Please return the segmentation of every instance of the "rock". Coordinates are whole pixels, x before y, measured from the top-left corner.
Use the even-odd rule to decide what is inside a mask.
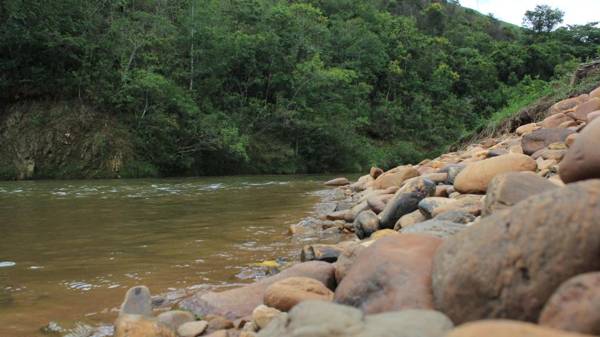
[[[549,110],[549,114],[551,115],[570,111],[576,108],[580,104],[586,102],[589,98],[588,94],[584,94],[577,97],[566,99],[559,102],[553,105]]]
[[[555,149],[544,148],[534,153],[534,154],[530,156],[534,159],[542,158],[546,160],[551,159],[558,161],[562,160],[563,158],[566,153],[566,149]],[[566,145],[563,144],[566,148]]]
[[[376,167],[371,167],[370,171],[370,175],[373,179],[377,179],[380,175],[384,173],[385,172],[381,169]]]
[[[563,331],[542,327],[529,323],[505,320],[488,320],[486,321],[475,322],[459,326],[451,331],[446,337],[527,337],[590,337],[592,336],[570,333]]]
[[[220,315],[209,314],[204,317],[204,318],[208,323],[208,328],[207,326],[206,334],[217,331],[222,330],[230,329],[234,327],[234,322]]]
[[[335,277],[338,285],[346,275],[354,263],[359,253],[368,247],[364,244],[355,243],[346,247],[342,253],[339,257],[335,264]]]
[[[574,112],[570,113],[569,112],[569,116],[579,121],[584,121],[584,122],[588,121],[588,114],[595,111],[600,110],[600,97],[594,97],[586,102],[581,104],[576,108]]]
[[[413,212],[405,215],[400,218],[396,223],[394,227],[394,230],[398,231],[402,228],[405,228],[410,226],[427,220],[426,218],[420,210],[417,210]]]
[[[435,184],[431,181],[427,179],[418,179],[405,186],[397,192],[391,200],[387,204],[384,210],[379,214],[380,224],[380,228],[387,228],[392,229],[400,218],[405,215],[417,210],[419,202],[426,197],[435,194]]]
[[[358,216],[361,212],[365,211],[370,209],[368,204],[365,200],[364,202],[361,202],[353,207],[352,208],[350,212],[344,220],[348,222],[353,222]]]
[[[149,289],[145,286],[135,286],[127,291],[124,301],[120,308],[119,315],[129,314],[130,315],[140,315],[150,317],[152,316],[152,303],[151,295]]]
[[[327,288],[324,284],[314,279],[301,277],[291,277],[274,283],[266,289],[264,297],[264,304],[282,311],[288,311],[300,302],[307,300],[314,300],[331,301],[333,298],[333,292]]]
[[[212,313],[224,316],[230,319],[235,319],[250,315],[255,307],[263,303],[264,293],[267,287],[276,282],[289,277],[306,277],[313,278],[321,282],[331,289],[335,287],[334,266],[328,263],[319,261],[309,261],[311,262],[300,263],[289,268],[276,275],[246,286],[221,292],[198,293],[189,298],[185,299],[178,304],[180,308],[191,311],[195,315],[202,317]]]
[[[459,174],[456,178],[454,184],[456,191],[463,193],[485,193],[490,182],[496,175],[507,172],[526,171],[535,171],[537,167],[535,161],[528,156],[519,154],[509,154],[501,156],[495,157],[476,162],[470,164],[463,170]]]
[[[207,337],[229,337],[227,330],[218,330],[211,333],[204,335]]]
[[[600,119],[595,119],[586,126],[578,136],[574,143],[568,151],[559,166],[559,173],[561,178],[565,183],[569,183],[587,179],[600,178]]]
[[[404,234],[382,238],[367,248],[360,252],[353,265],[335,290],[334,302],[354,306],[366,313],[375,313],[406,309],[432,309],[431,280],[431,264],[434,253],[442,241],[436,237],[412,234]]]
[[[451,210],[442,213],[438,215],[433,219],[443,221],[448,221],[460,224],[466,224],[474,221],[476,216],[464,210]]]
[[[384,195],[380,195],[372,196],[367,198],[367,203],[369,207],[373,212],[377,214],[381,212],[382,212],[386,205],[393,196],[393,194],[382,194]]]
[[[317,261],[322,261],[332,263],[336,261],[344,248],[337,245],[321,244],[313,244],[304,246],[301,252],[301,261],[303,262],[316,260]]]
[[[529,124],[523,125],[517,128],[515,132],[517,133],[517,135],[521,136],[532,133],[532,132],[541,128],[537,123],[531,123]]]
[[[447,198],[449,194],[447,190],[452,189],[453,191],[453,186],[449,185],[437,185],[435,190],[434,195],[436,197],[440,197]]]
[[[369,237],[373,233],[379,229],[380,224],[380,220],[374,212],[370,210],[368,210],[360,213],[353,223],[355,233],[359,239],[363,239]]]
[[[511,207],[517,203],[533,195],[539,194],[557,188],[557,186],[546,179],[542,178],[531,172],[511,172],[496,176],[489,185],[484,204],[482,215],[486,216],[503,209]]]
[[[278,317],[266,328],[260,331],[258,337],[391,337],[441,337],[453,327],[452,322],[440,312],[426,310],[406,310],[381,314],[364,316],[362,312],[354,308],[332,303],[313,301],[306,301],[293,308],[287,319]]]
[[[544,326],[569,331],[594,335],[600,335],[600,272],[595,272],[578,275],[572,278],[563,283],[554,293],[544,307],[540,316],[539,323]]]
[[[487,154],[487,158],[495,157],[507,154],[510,152],[504,149],[491,149],[493,150],[489,150]]]
[[[596,111],[589,113],[587,117],[588,117],[588,122],[590,122],[600,117],[600,110],[599,110],[597,111]]]
[[[327,186],[345,186],[350,184],[350,182],[347,178],[341,177],[340,178],[336,178],[328,181],[324,183]]]
[[[181,337],[196,337],[201,335],[206,329],[209,323],[205,321],[194,321],[192,322],[188,322],[181,325],[179,327],[177,330],[177,334]]]
[[[427,219],[431,219],[435,209],[440,207],[449,203],[455,202],[455,200],[446,198],[436,197],[429,197],[420,201],[418,205],[419,209],[422,213]]]
[[[172,311],[163,312],[157,316],[157,320],[167,326],[173,330],[177,330],[179,326],[185,323],[190,322],[195,320],[195,317],[191,313],[187,311],[177,310],[170,310]]]
[[[344,220],[350,216],[351,212],[348,208],[347,210],[341,210],[330,213],[326,215],[326,219],[329,220],[333,221],[340,220]],[[298,225],[295,226],[298,227]]]
[[[255,325],[261,329],[265,328],[272,319],[282,312],[278,310],[264,305],[260,305],[254,309],[252,314],[252,318]]]
[[[456,234],[462,231],[467,228],[464,224],[456,223],[448,221],[433,219],[402,229],[400,233],[409,233],[435,236],[443,239]]]
[[[536,321],[545,302],[562,282],[575,275],[600,269],[600,228],[597,224],[600,217],[600,180],[589,180],[539,194],[520,202],[509,209],[497,212],[458,234],[445,240],[435,256],[433,271],[433,286],[436,308],[444,312],[456,323],[489,318],[506,318],[530,321]]]
[[[445,213],[451,211],[460,211],[467,212],[475,216],[480,215],[482,207],[482,196],[475,194],[461,194],[463,195],[458,195],[451,198],[452,202],[447,203],[443,205],[437,207],[432,210],[432,217],[437,218],[439,214]]]
[[[437,184],[443,183],[447,181],[449,176],[449,174],[445,172],[440,172],[436,173],[431,173],[420,176],[424,179],[427,179]]]
[[[400,234],[396,231],[391,229],[383,229],[378,231],[377,231],[371,235],[370,240],[376,240],[387,236],[394,235],[398,235]]]
[[[114,337],[176,337],[175,332],[168,327],[154,319],[142,315],[134,314],[125,314],[121,313],[115,323],[115,332]]]
[[[575,143],[575,139],[577,139],[577,137],[578,133],[572,133],[574,134],[570,134],[565,141],[565,145],[569,148]]]
[[[546,128],[544,129],[540,129],[535,131],[530,134],[523,136],[522,140],[522,144],[523,152],[528,155],[531,155],[536,152],[553,143],[558,142],[564,142],[567,137],[575,131],[567,129],[559,128]]]
[[[559,114],[551,115],[544,120],[539,124],[544,128],[555,128],[559,127],[562,123],[567,122],[572,122],[574,119],[562,113],[557,113]]]
[[[443,172],[448,174],[448,178],[446,182],[448,184],[453,185],[455,179],[458,175],[466,166],[465,164],[451,164],[446,166],[439,172]]]
[[[385,189],[394,186],[401,186],[405,180],[421,175],[414,167],[410,166],[400,166],[382,174],[373,182],[373,188],[378,189]]]

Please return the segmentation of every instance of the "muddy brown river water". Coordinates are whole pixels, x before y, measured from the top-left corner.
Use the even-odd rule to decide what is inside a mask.
[[[112,320],[127,288],[144,283],[155,293],[224,287],[252,281],[265,271],[255,263],[267,260],[292,261],[297,258],[300,247],[307,242],[293,239],[287,234],[288,226],[311,214],[326,177],[310,176],[257,176],[253,177],[226,177],[179,179],[0,182],[0,320],[0,337],[24,337],[43,336],[39,328],[53,321],[68,329],[78,322],[95,325]]]

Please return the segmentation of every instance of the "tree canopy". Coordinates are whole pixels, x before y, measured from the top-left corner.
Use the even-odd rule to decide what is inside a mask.
[[[540,38],[523,29],[459,6],[456,1],[322,0],[124,0],[80,1],[4,0],[0,5],[0,99],[4,106],[25,100],[78,100],[114,117],[134,134],[135,160],[151,166],[162,175],[244,173],[303,173],[358,170],[374,163],[386,167],[434,155],[504,106],[517,94],[516,86],[552,79],[560,67],[598,56],[599,29],[595,24],[554,29],[563,17],[560,11],[541,6],[526,15],[531,32],[552,32]]]

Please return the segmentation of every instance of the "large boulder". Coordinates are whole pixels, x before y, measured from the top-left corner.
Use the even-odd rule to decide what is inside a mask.
[[[539,323],[542,325],[558,329],[594,335],[600,335],[600,272],[595,272],[578,275],[568,280],[561,285],[546,304],[540,316]]]
[[[530,321],[536,321],[544,304],[562,282],[575,275],[600,269],[600,227],[597,222],[600,217],[600,180],[589,180],[530,197],[509,209],[501,211],[483,219],[479,223],[456,235],[445,240],[435,256],[433,271],[433,289],[436,308],[444,312],[456,323],[489,318],[506,318]]]
[[[307,300],[314,300],[331,301],[333,298],[333,292],[329,289],[321,282],[311,278],[301,277],[290,277],[274,283],[267,288],[264,295],[264,304],[270,307],[283,311],[288,311],[300,302]]]
[[[437,248],[441,243],[441,239],[431,236],[411,234],[403,234],[381,238],[360,253],[349,271],[335,290],[334,302],[350,305],[358,308],[367,313],[376,313],[406,309],[432,309],[431,276],[431,264],[433,256]]]
[[[418,209],[418,205],[420,201],[429,196],[432,196],[435,192],[435,183],[427,179],[419,178],[407,183],[404,187],[397,191],[395,195],[389,200],[384,209],[379,215],[381,229],[387,228],[392,229],[401,217]]]
[[[587,179],[600,178],[600,119],[596,119],[586,126],[576,139],[574,143],[569,149],[559,166],[559,173],[562,180],[566,183]]]
[[[489,320],[485,321],[475,322],[459,326],[444,337],[587,337],[592,337],[588,335],[577,334],[568,332],[539,326],[529,323],[505,320]]]
[[[371,184],[374,189],[384,189],[395,186],[400,187],[405,180],[421,175],[414,167],[410,166],[401,166],[393,169],[382,174]]]
[[[230,319],[236,319],[250,315],[255,307],[263,303],[263,299],[265,291],[270,285],[278,281],[291,277],[307,277],[315,279],[321,282],[331,289],[335,288],[334,266],[329,263],[318,261],[311,261],[298,264],[276,275],[246,286],[221,292],[216,292],[198,293],[180,302],[179,306],[183,309],[188,310],[198,316],[204,316],[208,314],[214,314],[224,316]]]
[[[531,155],[540,150],[548,146],[553,143],[564,142],[567,137],[575,131],[563,128],[544,128],[542,129],[536,130],[529,134],[523,136],[521,146],[522,144],[523,154]]]
[[[412,233],[417,234],[430,235],[441,238],[443,239],[456,234],[466,229],[465,224],[451,222],[442,220],[433,219],[410,226],[401,230],[401,233]]]
[[[469,164],[466,168],[459,173],[454,182],[455,190],[461,193],[485,193],[488,185],[493,178],[498,175],[506,172],[529,171],[535,171],[537,167],[536,162],[528,156],[520,154],[509,154],[487,159]]]
[[[267,327],[259,332],[258,337],[391,337],[442,337],[453,328],[452,322],[441,313],[429,310],[406,310],[381,314],[365,316],[361,311],[351,307],[332,303],[313,301],[307,301],[298,305],[291,310],[288,316],[282,315],[275,317]]]
[[[499,210],[511,207],[517,203],[529,197],[558,187],[557,185],[539,176],[532,172],[511,172],[496,176],[489,185],[485,199],[482,215],[487,216]]]

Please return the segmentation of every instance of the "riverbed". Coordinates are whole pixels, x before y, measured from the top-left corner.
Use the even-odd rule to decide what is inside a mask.
[[[268,272],[268,268],[256,265],[262,261],[277,260],[281,264],[296,260],[303,242],[289,237],[288,226],[311,214],[326,176],[255,176],[251,177],[223,177],[176,179],[51,181],[0,182],[0,336],[21,337],[43,336],[39,329],[51,321],[68,329],[78,322],[93,326],[113,320],[124,293],[130,286],[146,284],[154,294],[174,293],[232,286],[253,281]]]

